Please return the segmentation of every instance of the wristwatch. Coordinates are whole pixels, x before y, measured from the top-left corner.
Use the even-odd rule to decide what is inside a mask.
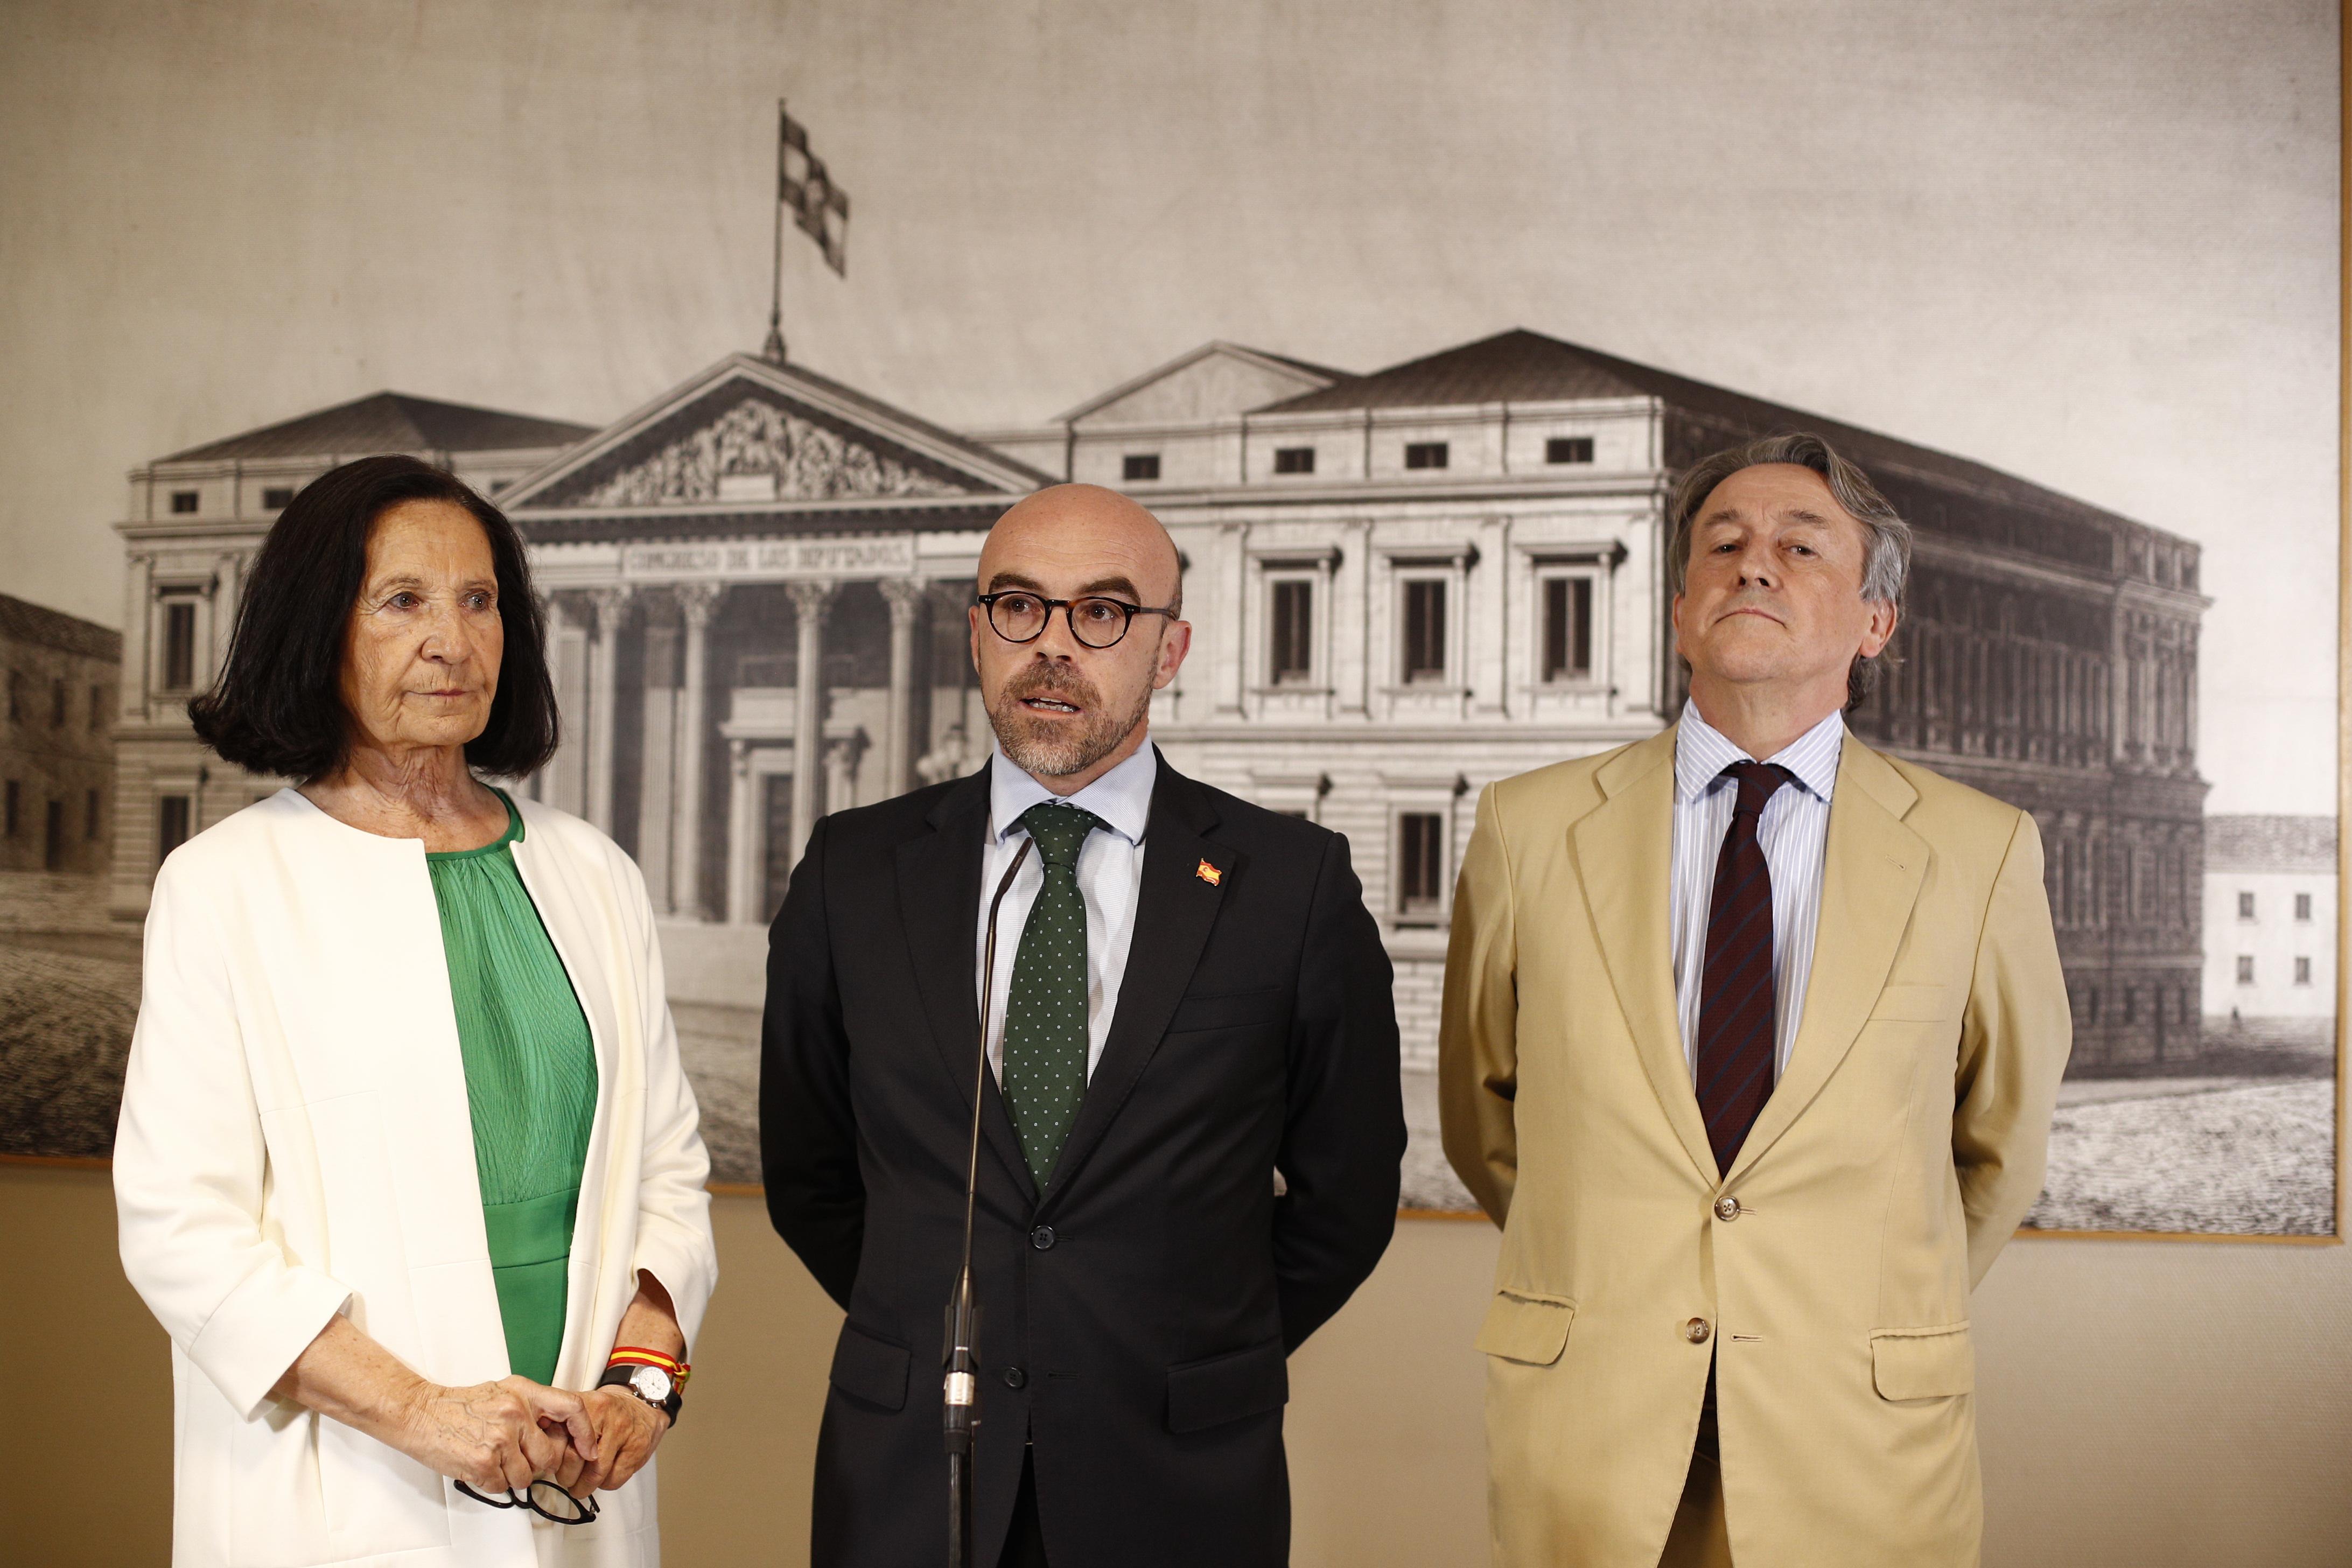
[[[682,1404],[682,1394],[676,1379],[665,1369],[651,1365],[622,1363],[609,1365],[598,1381],[597,1386],[617,1386],[625,1389],[650,1406],[665,1414],[673,1426],[677,1421]]]

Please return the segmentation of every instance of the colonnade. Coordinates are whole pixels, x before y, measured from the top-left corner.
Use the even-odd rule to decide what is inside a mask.
[[[634,760],[641,769],[634,847],[657,913],[747,923],[760,921],[769,854],[764,791],[768,777],[790,771],[790,844],[777,847],[789,868],[824,811],[901,793],[914,784],[918,623],[940,584],[919,576],[861,578],[814,577],[782,583],[794,610],[794,683],[790,691],[788,735],[777,700],[748,704],[731,681],[723,713],[711,712],[711,634],[736,584],[718,580],[604,584],[557,593],[550,598],[550,644],[569,751],[580,745],[585,755],[560,756],[533,783],[542,796],[616,836],[617,783]],[[880,713],[836,719],[824,678],[826,632],[843,586],[856,580],[874,581],[888,613],[888,669]],[[635,619],[664,597],[677,607],[677,625],[646,625],[644,716],[640,757],[619,755],[622,639]],[[730,775],[725,820],[725,879],[712,910],[703,886],[708,751],[714,738],[724,738]]]

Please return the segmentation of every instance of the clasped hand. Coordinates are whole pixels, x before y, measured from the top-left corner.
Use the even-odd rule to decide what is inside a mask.
[[[512,1376],[461,1388],[424,1384],[415,1391],[404,1426],[409,1441],[398,1444],[415,1459],[479,1491],[523,1491],[536,1479],[550,1479],[578,1498],[625,1484],[648,1460],[668,1426],[668,1417],[625,1390],[606,1386],[580,1394]]]

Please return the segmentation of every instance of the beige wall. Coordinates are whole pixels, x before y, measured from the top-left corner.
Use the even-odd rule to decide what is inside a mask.
[[[2312,1567],[2344,1563],[2352,1535],[2352,1259],[2342,1247],[2031,1240],[2013,1246],[1977,1300],[1991,1568]],[[167,1553],[170,1409],[165,1344],[115,1267],[110,1201],[102,1172],[0,1166],[0,1342],[7,1347],[12,1394],[0,1437],[0,1563],[15,1568],[163,1563]],[[1478,1358],[1469,1350],[1496,1247],[1484,1225],[1411,1220],[1365,1291],[1295,1360],[1290,1427],[1301,1568],[1475,1564],[1484,1560]],[[687,1568],[799,1563],[805,1544],[809,1458],[836,1314],[767,1228],[757,1199],[724,1196],[716,1205],[724,1279],[698,1352],[694,1408],[664,1454],[668,1561]]]

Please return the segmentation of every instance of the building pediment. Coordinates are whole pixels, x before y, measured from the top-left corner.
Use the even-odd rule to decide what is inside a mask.
[[[611,426],[525,480],[502,500],[511,510],[547,512],[699,507],[719,502],[739,507],[1020,494],[1049,481],[1047,477],[989,449],[798,367],[738,355]]]
[[[588,477],[570,504],[592,508],[635,507],[719,501],[814,500],[962,494],[964,488],[873,444],[814,419],[781,398],[745,385],[730,406],[600,479]]]
[[[1321,390],[1348,376],[1345,373],[1219,341],[1213,342],[1141,374],[1060,416],[1059,423],[1078,426],[1155,426],[1230,418],[1267,404]]]

